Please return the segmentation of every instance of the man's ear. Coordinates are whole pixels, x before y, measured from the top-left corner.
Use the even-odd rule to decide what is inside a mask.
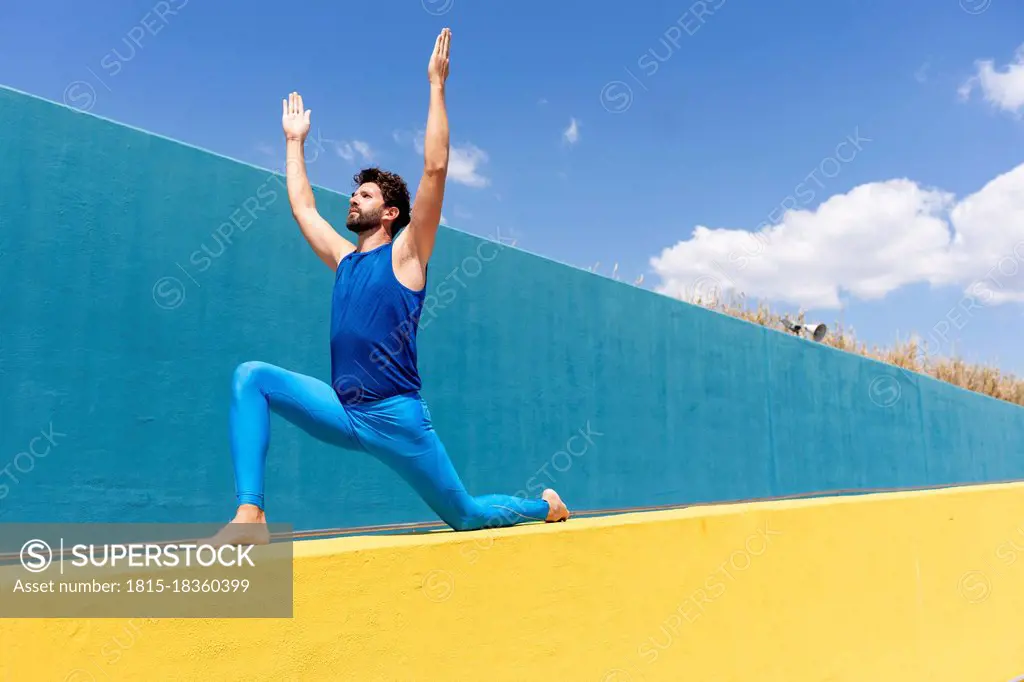
[[[384,210],[382,215],[393,222],[397,220],[399,216],[400,210],[396,207],[389,207]]]

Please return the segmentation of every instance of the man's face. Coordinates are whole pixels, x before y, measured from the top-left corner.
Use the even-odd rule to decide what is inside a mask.
[[[359,186],[353,193],[350,200],[350,210],[347,217],[346,224],[347,228],[356,233],[360,233],[380,226],[383,213],[385,209],[380,188],[374,183],[366,183]]]

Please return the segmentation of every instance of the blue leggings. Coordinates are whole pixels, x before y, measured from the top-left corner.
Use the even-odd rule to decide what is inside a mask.
[[[441,519],[456,531],[509,526],[524,522],[545,521],[549,511],[549,504],[543,499],[527,499],[506,495],[471,496],[465,489],[432,425],[427,405],[419,396],[399,396],[353,406],[343,405],[330,384],[262,362],[247,362],[238,366],[234,373],[230,414],[230,439],[234,464],[237,500],[239,504],[251,504],[263,509],[266,456],[269,444],[271,410],[319,440],[349,450],[365,452],[377,458],[403,478]]]

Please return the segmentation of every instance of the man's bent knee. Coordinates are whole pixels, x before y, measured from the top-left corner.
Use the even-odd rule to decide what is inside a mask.
[[[236,394],[241,392],[252,383],[257,381],[260,376],[269,366],[268,364],[260,361],[247,361],[238,365],[234,371],[232,383],[233,390]]]

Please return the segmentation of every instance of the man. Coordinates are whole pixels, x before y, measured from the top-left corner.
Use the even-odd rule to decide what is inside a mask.
[[[410,212],[409,193],[401,177],[373,167],[357,173],[346,225],[358,238],[354,247],[319,215],[305,170],[303,144],[310,127],[310,114],[297,92],[283,102],[282,123],[287,145],[287,188],[293,216],[316,255],[336,272],[331,312],[331,384],[264,363],[247,361],[236,369],[233,381],[230,423],[238,507],[235,518],[216,538],[227,542],[262,543],[268,542],[263,491],[271,409],[323,442],[374,455],[402,477],[446,524],[458,531],[507,526],[530,521],[565,521],[570,514],[555,490],[544,490],[539,500],[504,495],[469,496],[432,426],[428,407],[418,393],[421,386],[416,363],[416,328],[425,294],[427,265],[433,250],[440,217],[449,159],[449,134],[445,102],[451,34],[447,27],[437,37],[428,68],[430,100],[424,144],[424,173]]]

